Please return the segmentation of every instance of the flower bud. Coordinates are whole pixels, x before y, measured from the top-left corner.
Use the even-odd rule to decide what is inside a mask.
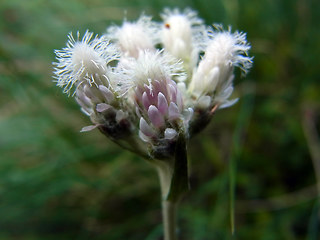
[[[245,74],[250,69],[252,62],[252,58],[248,57],[247,54],[250,47],[246,40],[246,34],[237,32],[233,33],[232,34],[230,29],[227,31],[209,32],[209,38],[208,45],[205,51],[205,54],[192,78],[192,80],[189,86],[188,90],[199,102],[198,106],[205,106],[209,104],[202,105],[204,104],[202,96],[206,96],[207,95],[212,97],[212,101],[209,105],[218,104],[221,106],[227,106],[234,102],[234,100],[229,101],[228,99],[233,91],[233,73],[234,67],[240,67]]]
[[[146,51],[141,53],[137,59],[132,58],[128,61],[126,66],[120,65],[123,79],[119,82],[125,82],[120,86],[128,86],[127,92],[128,96],[132,98],[135,105],[137,116],[140,118],[139,123],[139,135],[142,140],[150,144],[153,149],[153,154],[157,154],[157,149],[161,149],[161,154],[170,155],[171,153],[165,151],[166,147],[170,148],[178,132],[185,131],[187,123],[186,117],[190,110],[184,107],[182,96],[178,88],[176,83],[173,79],[181,70],[181,64],[177,61],[174,62],[172,57],[162,52],[154,52]]]
[[[151,18],[143,15],[139,19],[139,20],[135,22],[131,22],[125,21],[121,27],[113,26],[108,28],[105,36],[109,38],[113,41],[117,43],[120,48],[122,52],[124,57],[131,57],[138,58],[140,52],[146,50],[155,51],[155,46],[158,42],[158,36],[157,32],[158,32],[157,24],[151,21]]]
[[[93,34],[87,31],[80,41],[78,32],[76,41],[70,33],[69,40],[65,49],[56,52],[58,62],[56,65],[55,72],[58,86],[63,87],[65,92],[69,93],[74,85],[76,89],[74,93],[76,101],[81,107],[82,112],[89,116],[94,125],[82,128],[82,131],[89,131],[97,127],[105,134],[114,139],[119,139],[130,134],[132,127],[128,114],[123,112],[120,108],[121,100],[117,97],[117,93],[114,91],[112,69],[109,65],[110,62],[119,60],[119,54],[112,44],[104,37],[96,37],[92,39]]]
[[[97,36],[92,39],[93,33],[86,31],[81,41],[79,39],[80,35],[78,31],[76,40],[71,33],[68,35],[69,40],[66,47],[61,50],[56,50],[55,52],[57,57],[58,63],[53,63],[56,65],[54,73],[57,82],[57,86],[64,88],[64,92],[69,94],[74,85],[76,89],[82,83],[91,85],[94,84],[102,84],[109,85],[107,77],[108,73],[108,64],[113,61],[118,60],[119,54],[106,38],[102,37],[98,38]]]
[[[198,18],[196,12],[189,9],[187,9],[183,12],[181,12],[177,9],[172,10],[165,9],[163,14],[161,15],[164,22],[162,28],[161,34],[162,40],[165,50],[169,52],[178,59],[180,59],[183,61],[187,71],[191,72],[197,63],[198,59],[199,52],[203,49],[206,34],[204,25],[203,20]]]

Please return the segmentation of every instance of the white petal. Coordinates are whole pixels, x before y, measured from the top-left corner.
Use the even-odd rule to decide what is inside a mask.
[[[150,120],[154,126],[158,128],[162,127],[165,123],[164,118],[160,111],[153,105],[151,105],[148,110],[148,115]]]
[[[183,82],[179,82],[178,84],[177,82],[177,87],[178,89],[182,94],[186,93],[187,88],[186,90],[186,84]]]
[[[107,101],[109,103],[111,103],[114,99],[114,95],[107,87],[103,85],[99,85],[99,89],[101,93],[102,93],[104,97]]]
[[[227,101],[218,108],[221,109],[229,107],[233,105],[238,102],[239,99],[237,98],[235,99],[234,99]]]
[[[112,107],[108,104],[104,103],[99,103],[98,105],[97,103],[96,110],[99,112],[103,112],[109,109],[110,108]]]
[[[148,109],[150,105],[150,102],[146,92],[143,92],[142,97],[142,103],[146,110],[147,109]]]
[[[85,115],[90,116],[92,113],[92,109],[87,108],[83,108],[82,106],[81,110]]]
[[[172,85],[174,84],[169,84],[169,89],[170,93],[171,101],[176,102],[177,100],[177,90],[176,86]]]
[[[188,109],[184,111],[184,120],[186,123],[190,121],[193,115],[194,111],[192,108],[188,108]]]
[[[135,107],[135,112],[136,114],[140,119],[141,115],[140,111],[138,107]]]
[[[229,86],[225,89],[223,89],[221,93],[218,94],[217,99],[224,101],[230,97],[233,91],[233,86],[229,85],[231,86]]]
[[[140,119],[140,122],[139,127],[141,132],[145,135],[149,137],[151,137],[155,135],[155,132],[149,125],[142,116]]]
[[[145,142],[149,142],[150,140],[149,136],[148,138],[144,133],[141,132],[143,131],[139,130],[139,137]]]
[[[176,96],[177,100],[176,98],[176,103],[180,112],[183,110],[183,101],[181,91],[180,93],[179,89],[177,89],[177,98]]]
[[[98,125],[91,125],[89,126],[83,127],[80,132],[87,132],[92,130],[98,127]]]
[[[197,103],[197,107],[202,108],[200,109],[205,109],[209,107],[211,103],[212,98],[209,96],[201,96],[198,101]]]
[[[174,138],[177,134],[176,130],[172,128],[166,128],[164,134],[165,139],[166,139],[170,140]]]
[[[88,107],[91,107],[93,104],[90,98],[87,97],[82,90],[77,90],[76,94],[77,92],[76,100],[80,106],[84,106],[84,105]]]
[[[84,86],[84,91],[85,95],[93,101],[95,102],[99,102],[100,101],[98,97],[97,99],[97,96],[91,91],[91,87],[87,85]]]
[[[116,120],[118,123],[126,117],[126,115],[122,110],[118,110],[116,114]]]
[[[176,104],[172,102],[171,102],[169,106],[169,112],[168,114],[169,120],[174,120],[179,118],[180,116],[179,110]]]
[[[220,72],[218,67],[213,67],[215,68],[211,69],[208,75],[207,77],[206,75],[207,83],[203,86],[205,86],[204,92],[213,92],[216,88],[217,84],[218,86],[219,80]]]
[[[160,92],[158,95],[158,110],[164,115],[166,115],[168,111],[168,103],[164,95]]]

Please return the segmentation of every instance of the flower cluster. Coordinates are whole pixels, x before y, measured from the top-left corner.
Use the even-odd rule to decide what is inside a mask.
[[[162,15],[163,23],[152,21],[151,17],[143,15],[135,22],[124,21],[123,26],[112,26],[107,29],[105,34],[99,37],[87,31],[81,39],[79,32],[75,38],[70,34],[67,46],[61,50],[56,50],[57,61],[54,72],[57,86],[64,88],[65,93],[73,95],[84,113],[90,117],[92,125],[83,128],[82,131],[89,131],[96,128],[118,144],[149,159],[168,159],[174,155],[176,143],[180,135],[187,139],[204,128],[216,110],[220,108],[228,107],[235,103],[237,99],[230,99],[233,89],[234,68],[238,67],[246,74],[252,65],[252,58],[247,56],[250,46],[247,42],[245,33],[225,30],[220,26],[207,27],[194,11],[187,9],[183,11],[165,9]]]

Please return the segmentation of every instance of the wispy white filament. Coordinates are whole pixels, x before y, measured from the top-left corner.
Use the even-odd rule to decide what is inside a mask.
[[[164,22],[163,22],[161,34],[162,40],[165,50],[169,52],[178,59],[182,59],[186,63],[190,64],[190,68],[194,67],[198,60],[198,53],[202,50],[206,40],[206,29],[202,19],[198,18],[197,13],[191,9],[187,9],[181,13],[178,9],[171,10],[169,9],[165,9],[161,16]]]
[[[251,68],[252,62],[252,58],[248,57],[248,51],[250,47],[246,40],[246,34],[237,32],[231,34],[231,28],[227,31],[210,31],[208,45],[205,51],[205,54],[192,78],[192,80],[189,86],[189,92],[198,97],[205,95],[216,95],[215,101],[219,102],[220,104],[225,102],[230,96],[233,90],[232,84],[234,67],[240,67],[245,74]]]
[[[163,51],[149,51],[147,50],[142,52],[137,59],[133,58],[121,62],[116,69],[118,76],[119,86],[118,91],[124,93],[128,92],[132,87],[139,86],[150,85],[150,81],[154,80],[165,81],[169,79],[175,79],[178,81],[182,81],[185,79],[185,75],[182,63],[169,54]]]
[[[138,58],[140,52],[146,50],[155,50],[155,46],[159,41],[158,33],[159,29],[157,23],[151,21],[151,17],[143,15],[135,22],[131,22],[125,21],[121,27],[116,26],[112,26],[107,29],[107,33],[105,36],[110,39],[117,44],[118,44],[122,52],[124,57],[131,57]]]
[[[77,87],[83,80],[91,85],[95,82],[95,76],[97,75],[101,78],[107,78],[107,66],[110,62],[119,59],[119,54],[116,50],[105,37],[93,37],[93,33],[86,31],[81,41],[79,31],[75,40],[71,32],[68,37],[67,47],[66,47],[61,50],[55,50],[58,62],[53,64],[57,65],[54,72],[57,83],[57,86],[64,88],[64,92],[69,94],[74,85]]]

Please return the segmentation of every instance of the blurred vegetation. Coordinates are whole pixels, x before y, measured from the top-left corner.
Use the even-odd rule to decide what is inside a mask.
[[[319,219],[320,213],[318,180],[320,175],[319,162],[320,102],[320,2],[316,0],[264,0],[260,1],[238,0],[163,0],[65,0],[1,0],[0,8],[0,240],[87,239],[102,239],[159,240],[162,235],[159,186],[155,171],[143,160],[119,148],[97,131],[86,133],[78,132],[82,127],[90,124],[89,119],[80,112],[78,106],[72,98],[68,98],[52,81],[53,50],[64,48],[68,32],[91,30],[100,35],[110,23],[120,23],[125,15],[130,20],[137,18],[142,11],[159,19],[159,13],[165,7],[194,8],[208,24],[216,22],[247,32],[249,41],[252,45],[251,55],[255,56],[253,68],[247,78],[237,78],[235,95],[241,99],[234,107],[219,111],[208,128],[201,134],[190,141],[188,152],[190,160],[192,189],[181,203],[179,214],[180,239],[210,240],[231,238],[230,216],[229,172],[235,182],[235,239],[309,239],[314,240],[319,239]],[[234,163],[233,168],[229,170],[230,162]]]

